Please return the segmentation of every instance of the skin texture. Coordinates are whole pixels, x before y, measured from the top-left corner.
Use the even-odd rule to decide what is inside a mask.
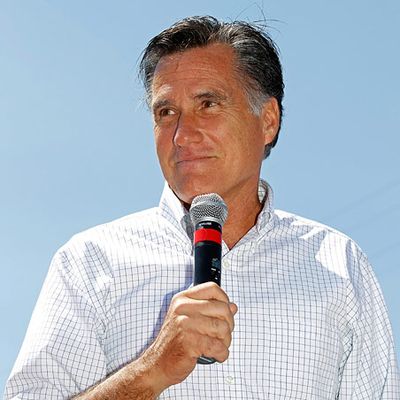
[[[255,224],[256,218],[261,209],[257,193],[260,172],[265,146],[273,140],[277,133],[279,121],[279,110],[276,100],[272,98],[266,102],[259,116],[251,111],[246,94],[243,88],[243,79],[238,74],[235,68],[235,58],[233,50],[225,44],[214,44],[206,47],[196,48],[163,57],[156,67],[152,88],[152,107],[156,148],[162,171],[171,188],[182,201],[189,204],[196,195],[213,192],[218,193],[226,202],[229,212],[228,220],[224,228],[224,239],[230,248]]]
[[[199,356],[204,355],[215,358],[218,362],[223,362],[229,357],[229,349],[232,339],[232,332],[234,328],[234,315],[237,311],[237,306],[230,302],[225,292],[212,281],[181,292],[174,296],[160,333],[155,341],[145,353],[143,357],[147,357],[159,372],[160,385],[165,387],[182,382],[194,369]]]
[[[187,207],[195,195],[211,192],[215,192],[221,195],[228,206],[229,216],[223,231],[223,239],[231,249],[255,223],[261,208],[257,193],[259,176],[265,145],[273,140],[278,130],[279,120],[279,110],[276,100],[272,98],[265,103],[259,115],[252,114],[241,80],[236,71],[233,50],[224,44],[215,44],[163,57],[157,65],[152,88],[152,107],[156,148],[163,174],[173,191]],[[168,387],[181,382],[192,372],[200,355],[212,357],[222,363],[228,358],[237,306],[231,302],[224,290],[211,281],[178,293],[174,296],[158,336],[149,348],[138,358],[101,383],[79,396],[78,399],[154,399]]]

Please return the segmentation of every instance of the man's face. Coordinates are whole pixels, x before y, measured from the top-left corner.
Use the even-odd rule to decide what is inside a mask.
[[[214,44],[206,47],[196,48],[164,57],[159,62],[156,68],[152,88],[152,106],[156,147],[159,160],[164,176],[171,188],[180,199],[189,204],[196,195],[213,192],[222,196],[226,201],[257,189],[259,175],[265,144],[271,142],[276,134],[279,114],[275,98],[257,117],[251,110],[240,78],[234,67],[234,51],[225,44]]]

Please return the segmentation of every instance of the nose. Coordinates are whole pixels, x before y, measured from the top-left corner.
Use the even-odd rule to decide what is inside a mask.
[[[182,112],[179,117],[175,131],[174,136],[174,144],[179,147],[184,147],[194,143],[200,143],[203,137],[195,117],[191,115]]]

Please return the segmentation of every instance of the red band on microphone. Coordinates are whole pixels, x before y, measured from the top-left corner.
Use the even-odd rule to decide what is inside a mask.
[[[194,244],[197,244],[198,242],[207,241],[211,241],[220,244],[222,243],[222,233],[217,230],[213,229],[201,228],[197,230],[196,230],[194,234]]]

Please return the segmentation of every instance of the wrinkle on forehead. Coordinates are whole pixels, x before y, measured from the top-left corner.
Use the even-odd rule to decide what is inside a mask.
[[[213,98],[224,100],[231,90],[231,86],[235,86],[240,85],[240,78],[237,73],[234,63],[234,51],[230,46],[223,44],[215,44],[207,46],[195,48],[162,57],[158,63],[154,74],[151,91],[152,96],[151,100],[153,109],[158,100],[164,102],[163,98],[174,93],[175,84],[183,85],[185,92],[185,80],[192,84],[193,79],[197,79],[198,87],[190,85],[193,92],[187,93],[190,98],[198,99],[201,97],[215,97]],[[232,81],[229,85],[227,81],[224,77],[219,78],[221,71],[229,72],[229,66],[231,64],[230,77]]]
[[[214,43],[209,45],[190,48],[181,52],[177,52],[161,57],[155,69],[154,76],[158,73],[166,66],[171,68],[171,65],[175,65],[175,71],[170,72],[175,72],[189,60],[192,61],[192,56],[196,57],[197,52],[196,66],[201,67],[203,63],[204,68],[209,68],[209,62],[221,61],[226,64],[228,62],[234,64],[233,62],[235,58],[235,51],[231,46],[221,43]]]

